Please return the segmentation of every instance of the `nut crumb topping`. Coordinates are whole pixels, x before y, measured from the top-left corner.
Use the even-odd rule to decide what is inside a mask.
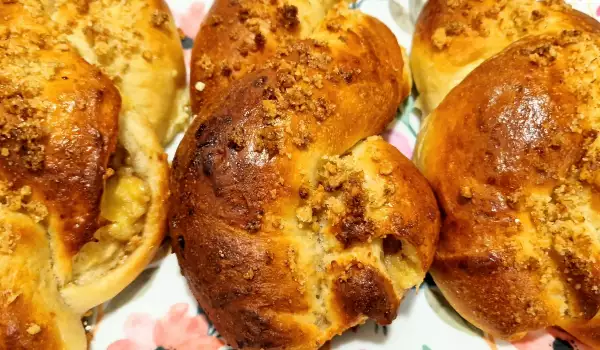
[[[163,26],[169,19],[169,17],[168,13],[158,10],[156,10],[152,13],[151,18],[151,22],[153,26],[159,28]]]
[[[34,323],[31,323],[27,329],[27,333],[31,335],[35,335],[41,332],[41,327],[38,325]]]
[[[475,5],[468,1],[458,0],[446,0],[448,16],[447,22],[434,29],[430,39],[433,46],[438,50],[443,50],[450,47],[455,38],[464,38],[469,40],[479,37],[486,38],[492,32],[499,36],[505,36],[509,41],[514,41],[526,35],[543,33],[546,27],[544,23],[550,12],[562,12],[569,11],[570,7],[562,0],[540,1],[510,1],[502,0],[494,2],[482,2]]]

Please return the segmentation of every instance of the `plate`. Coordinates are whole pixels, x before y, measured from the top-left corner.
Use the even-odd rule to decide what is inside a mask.
[[[91,350],[225,350],[229,349],[199,307],[189,291],[178,266],[176,257],[165,247],[156,261],[119,295],[107,303],[93,310],[86,320],[86,328],[92,338]],[[336,350],[381,350],[516,349],[522,350],[531,349],[589,349],[560,330],[552,328],[531,334],[521,341],[510,343],[494,339],[467,322],[450,307],[429,276],[420,287],[409,292],[400,307],[397,318],[390,326],[384,327],[369,322],[333,339],[329,347]],[[415,21],[419,10],[426,0],[360,0],[352,6],[381,20],[393,31],[402,46],[409,48]],[[186,36],[182,41],[188,68],[194,39],[202,20],[212,4],[212,0],[167,0],[178,25]],[[399,110],[396,118],[383,136],[407,156],[411,155],[420,125],[418,112],[415,108],[415,96],[411,96]],[[600,19],[600,0],[570,0],[573,7]],[[167,150],[171,160],[181,136]]]

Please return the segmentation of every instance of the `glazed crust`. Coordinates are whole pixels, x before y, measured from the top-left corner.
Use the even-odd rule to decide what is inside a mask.
[[[0,8],[0,195],[0,349],[83,349],[88,346],[80,318],[87,310],[113,297],[130,283],[153,257],[165,235],[168,168],[165,155],[155,134],[144,117],[132,112],[130,103],[124,103],[115,84],[96,67],[85,61],[71,45],[58,24],[50,19],[53,10],[42,0],[3,1]],[[137,216],[128,213],[137,209]]]
[[[0,350],[25,349],[86,349],[87,340],[82,326],[80,316],[72,312],[64,303],[60,297],[50,262],[52,257],[46,237],[46,230],[27,215],[16,213],[0,208],[1,219],[0,224],[0,235],[2,242],[0,252],[0,310]]]
[[[83,245],[91,240],[99,224],[100,202],[104,185],[104,178],[110,155],[114,152],[117,141],[117,119],[121,101],[118,91],[99,70],[89,65],[67,47],[62,47],[52,40],[38,39],[54,34],[41,14],[41,7],[32,6],[28,11],[19,3],[0,5],[0,18],[11,27],[0,26],[0,60],[4,71],[0,75],[0,93],[2,104],[0,111],[0,236],[1,277],[0,282],[2,297],[0,323],[0,349],[42,348],[47,349],[81,349],[87,344],[79,316],[71,311],[60,298],[57,280],[64,280],[71,267],[71,260]]]
[[[600,87],[595,78],[600,41],[597,33],[567,30],[556,34],[527,37],[481,65],[453,90],[425,122],[415,154],[417,164],[432,185],[445,215],[438,249],[431,271],[436,282],[453,307],[470,322],[493,335],[508,339],[520,338],[527,332],[550,326],[561,326],[595,347],[599,345],[595,323],[600,304],[598,289],[600,270],[597,261],[600,245],[594,228],[597,222],[597,111],[595,107],[599,97]]]
[[[110,78],[114,81],[124,98],[124,106],[129,114],[135,113],[143,120],[149,124],[162,144],[167,144],[189,121],[189,93],[186,87],[186,73],[179,33],[169,8],[163,0],[96,1],[42,0],[49,9],[53,20],[58,24],[60,31],[86,61],[97,66]]]
[[[290,41],[305,38],[313,32],[336,1],[332,0],[293,0],[277,6],[259,1],[216,1],[212,7],[197,35],[192,55],[191,78],[191,96],[192,108],[195,114],[208,107],[212,100],[221,98],[223,93],[229,86],[232,81],[244,76],[248,72],[260,67],[267,60],[275,55],[278,47],[284,46]],[[194,86],[199,82],[204,85],[201,91]]]
[[[419,103],[424,118],[435,109],[449,92],[466,77],[469,73],[483,62],[501,51],[514,42],[528,35],[536,35],[574,29],[585,31],[599,31],[598,25],[596,20],[572,8],[561,0],[541,1],[527,0],[429,0],[419,16],[414,33],[410,62],[416,86],[420,94]]]
[[[118,91],[105,76],[66,48],[62,51],[55,42],[40,44],[29,38],[33,36],[53,35],[51,31],[44,28],[44,21],[38,21],[19,4],[1,6],[2,18],[14,27],[13,32],[5,32],[2,59],[5,69],[1,91],[3,101],[0,111],[2,118],[2,149],[3,155],[0,159],[0,179],[13,190],[28,186],[33,194],[32,200],[44,202],[48,213],[39,219],[48,221],[57,260],[68,266],[58,266],[58,270],[68,270],[69,261],[84,244],[90,241],[99,225],[100,202],[104,185],[104,177],[110,156],[116,148],[118,117],[121,101]],[[34,59],[39,62],[39,68],[30,68],[26,64]]]
[[[302,32],[305,24],[301,5],[293,11],[297,27],[279,28],[266,36],[265,53],[272,40],[281,44],[271,57],[259,50],[240,64],[240,75],[205,77],[211,66],[196,62],[225,62],[223,48],[212,50],[206,42],[214,38],[201,36],[193,59],[193,75],[206,85],[193,108],[197,116],[179,147],[172,167],[170,221],[172,244],[192,292],[224,338],[235,348],[262,349],[317,349],[334,336],[371,318],[384,325],[392,321],[405,290],[421,282],[431,262],[439,228],[439,213],[430,187],[407,158],[379,137],[364,138],[382,132],[411,88],[404,56],[392,33],[381,22],[340,5],[333,8],[306,38],[277,33],[289,30]],[[241,1],[238,6],[249,9],[267,8],[269,14],[286,5],[277,2]],[[207,29],[221,13],[213,10],[201,32]],[[231,12],[225,1],[217,1],[215,9]],[[234,44],[228,57],[237,58]],[[241,29],[236,23],[227,28]]]

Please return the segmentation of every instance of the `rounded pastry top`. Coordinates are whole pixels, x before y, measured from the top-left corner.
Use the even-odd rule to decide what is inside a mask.
[[[600,25],[596,20],[573,9],[562,0],[537,1],[531,0],[432,0],[427,2],[417,21],[411,54],[411,65],[416,85],[420,93],[420,103],[425,116],[432,112],[441,102],[447,94],[475,68],[487,59],[500,52],[512,43],[526,36],[547,33],[557,33],[563,30],[600,31]]]

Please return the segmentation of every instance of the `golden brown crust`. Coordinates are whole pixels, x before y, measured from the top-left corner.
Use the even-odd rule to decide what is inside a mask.
[[[0,114],[5,122],[0,147],[7,150],[8,156],[0,158],[2,180],[9,182],[17,189],[27,185],[43,196],[50,206],[48,219],[60,221],[60,226],[55,226],[68,253],[72,254],[90,240],[98,226],[99,207],[108,160],[116,145],[117,117],[120,106],[120,98],[118,92],[107,78],[103,77],[98,70],[78,68],[86,64],[78,57],[72,54],[60,55],[51,58],[46,64],[61,63],[65,66],[55,73],[60,75],[60,80],[48,83],[43,91],[36,97],[47,102],[45,108],[55,111],[42,117],[43,111],[32,111],[33,107],[26,107],[30,100],[21,96],[25,93],[10,87],[1,92],[5,106],[0,108]],[[38,114],[41,131],[29,129],[30,113]],[[39,152],[39,163],[31,163],[31,152]],[[13,113],[6,108],[24,108]],[[73,129],[81,130],[74,138]],[[75,112],[68,112],[72,107]]]
[[[136,277],[153,257],[165,234],[168,167],[166,157],[154,132],[126,96],[123,108],[118,88],[99,69],[82,59],[72,47],[58,24],[50,19],[51,11],[47,2],[38,0],[0,2],[0,197],[0,340],[0,349],[84,349],[87,343],[80,318],[84,312],[114,296]]]
[[[0,144],[3,154],[0,158],[0,181],[10,184],[11,189],[19,189],[28,185],[34,193],[34,199],[43,201],[47,208],[48,216],[40,219],[47,219],[52,233],[53,243],[60,259],[70,260],[83,245],[91,240],[99,224],[100,201],[104,185],[104,177],[109,159],[116,146],[118,112],[120,107],[120,96],[111,82],[79,57],[50,39],[42,43],[34,41],[30,37],[52,35],[43,17],[33,18],[20,4],[2,5],[0,14],[13,29],[4,33],[0,58],[5,69],[2,77],[0,117],[2,122],[2,132]],[[28,65],[32,61],[39,62],[39,66],[32,68]]]
[[[59,28],[62,37],[70,42],[81,56],[90,63],[96,65],[109,77],[114,81],[124,98],[124,107],[128,113],[135,113],[145,120],[158,136],[160,142],[166,145],[189,120],[189,93],[186,87],[186,74],[179,34],[170,10],[163,0],[131,0],[127,1],[109,0],[100,1],[42,0]]]
[[[340,5],[332,10],[309,37],[281,44],[268,60],[261,56],[254,56],[258,67],[244,70],[245,76],[216,77],[211,83],[219,84],[212,92],[222,89],[218,97],[194,106],[197,117],[179,147],[172,167],[170,221],[173,246],[192,291],[219,331],[233,347],[255,349],[316,349],[336,334],[372,318],[384,324],[391,322],[405,290],[421,282],[431,261],[439,227],[439,213],[431,189],[409,160],[380,138],[364,139],[383,130],[410,89],[403,54],[391,32],[376,20]],[[213,39],[200,35],[198,46],[208,48]],[[215,50],[214,57],[237,57],[233,54]],[[218,1],[215,8],[231,11],[224,1]],[[298,11],[300,29],[304,27],[303,12]],[[264,4],[272,11],[283,4]],[[214,61],[210,50],[202,52]]]
[[[595,78],[600,42],[598,34],[566,30],[558,34],[527,37],[481,65],[450,93],[426,121],[416,149],[416,162],[432,185],[445,215],[438,249],[431,273],[450,303],[467,319],[487,332],[505,338],[515,338],[540,328],[555,325],[576,330],[578,326],[593,334],[593,324],[600,305],[598,255],[600,248],[595,231],[597,186],[595,175],[597,164],[597,104],[600,88]]]
[[[9,251],[3,250],[0,256],[0,324],[0,350],[24,349],[83,349],[86,345],[86,339],[79,316],[68,309],[60,299],[56,283],[51,271],[51,253],[45,237],[46,233],[43,227],[24,214],[15,214],[0,207],[2,218],[0,222],[0,238],[2,238],[4,249],[7,241],[11,241]]]
[[[512,43],[526,36],[557,32],[564,30],[575,29],[586,31],[599,31],[600,26],[596,20],[578,11],[574,10],[562,0],[541,1],[529,0],[429,0],[420,15],[416,26],[411,54],[411,65],[416,85],[420,93],[420,104],[425,116],[432,112],[448,93],[474,69],[485,60],[500,52]]]
[[[278,50],[293,41],[310,35],[336,1],[332,0],[312,1],[308,0],[278,1],[274,3],[258,0],[243,0],[241,1],[217,1],[212,7],[196,37],[192,55],[191,78],[191,100],[194,113],[209,105],[211,99],[220,98],[231,82],[258,68]]]

